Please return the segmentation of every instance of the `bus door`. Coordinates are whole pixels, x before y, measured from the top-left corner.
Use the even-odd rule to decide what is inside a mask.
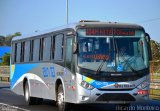
[[[74,36],[70,36],[66,38],[65,41],[65,45],[66,43],[65,48],[65,69],[64,73],[65,77],[64,75],[65,79],[64,77],[65,81],[65,85],[66,95],[65,99],[67,102],[71,102],[73,97],[75,93],[74,94],[75,90],[75,78],[73,78],[74,71],[73,70],[74,66],[73,63],[74,65],[73,48],[73,44]]]

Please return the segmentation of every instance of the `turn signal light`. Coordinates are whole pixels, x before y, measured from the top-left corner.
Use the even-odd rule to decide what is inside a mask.
[[[148,90],[138,90],[137,94],[142,95],[148,95]]]

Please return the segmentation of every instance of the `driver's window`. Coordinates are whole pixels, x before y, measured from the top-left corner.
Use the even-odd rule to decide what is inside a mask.
[[[67,38],[66,41],[66,53],[65,62],[65,66],[71,70],[71,65],[72,67],[71,63],[72,65],[72,42],[73,38]]]

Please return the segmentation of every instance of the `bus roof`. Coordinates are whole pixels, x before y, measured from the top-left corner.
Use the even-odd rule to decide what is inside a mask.
[[[83,20],[85,21],[81,21],[77,23],[69,24],[55,28],[49,30],[37,32],[33,32],[35,33],[19,36],[15,37],[11,40],[14,41],[24,39],[32,37],[34,37],[42,35],[42,36],[47,34],[50,33],[66,29],[71,29],[75,30],[79,27],[111,27],[115,28],[113,27],[122,28],[129,28],[140,29],[144,30],[145,29],[141,26],[136,24],[125,23],[111,22],[107,22],[91,21],[87,21]]]

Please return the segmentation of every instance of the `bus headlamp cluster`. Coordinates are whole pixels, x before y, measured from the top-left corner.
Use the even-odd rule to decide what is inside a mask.
[[[137,88],[139,89],[143,89],[147,87],[148,85],[149,87],[149,83],[145,81],[144,82],[140,84]]]
[[[84,80],[79,84],[84,88],[90,90],[94,89],[94,87],[85,81]]]

